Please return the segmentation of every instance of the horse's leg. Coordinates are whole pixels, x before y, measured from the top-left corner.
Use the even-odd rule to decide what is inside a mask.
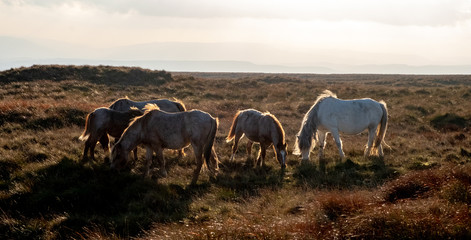
[[[265,144],[261,143],[260,144],[260,149],[259,156],[257,161],[256,166],[260,166],[264,167],[265,165],[264,159],[265,160],[267,146]]]
[[[340,138],[340,136],[338,130],[339,129],[332,129],[332,131],[331,132],[335,141],[339,151],[340,158],[342,161],[345,157],[345,155],[342,148],[342,142]]]
[[[211,166],[213,169],[213,171],[218,171],[219,169],[218,162],[219,164],[219,162],[216,151],[215,150],[214,146],[213,145],[212,152],[210,160]]]
[[[238,147],[238,143],[241,137],[242,137],[242,133],[238,132],[237,132],[234,138],[234,143],[232,147],[232,154],[229,160],[229,161],[233,161]]]
[[[109,138],[107,134],[106,133],[102,135],[99,140],[100,144],[101,144],[104,151],[109,153]]]
[[[371,155],[372,153],[372,146],[374,139],[376,135],[376,131],[377,127],[373,127],[368,129],[368,140],[367,145],[364,152],[364,156],[367,157]]]
[[[96,137],[89,136],[88,140],[86,141],[89,141],[89,145],[90,157],[93,161],[95,161],[94,150],[95,152],[95,147],[97,143],[98,139],[94,138]]]
[[[319,160],[323,159],[324,157],[324,151],[326,144],[326,140],[328,133],[329,132],[326,132],[318,131],[319,145],[320,143],[319,152]]]
[[[99,140],[100,144],[101,144],[106,156],[105,155],[104,162],[107,163],[108,163],[110,158],[111,152],[110,154],[109,141],[108,133],[107,135],[106,133],[102,135]]]
[[[90,142],[89,144],[90,137],[85,141],[85,145],[83,153],[82,161],[84,161],[88,160],[88,153],[90,146]]]
[[[144,174],[144,176],[149,178],[150,176],[150,167],[152,163],[152,159],[153,151],[151,147],[146,147],[146,168]]]
[[[247,156],[250,160],[251,158],[251,150],[252,152],[253,141],[252,141],[248,139],[247,145],[247,149],[246,150],[247,152]]]
[[[382,149],[382,144],[380,143],[378,147],[378,153],[380,157],[384,157],[383,148]]]
[[[165,165],[165,160],[163,154],[163,150],[160,146],[155,148],[156,156],[157,160],[160,164],[159,174],[163,177],[167,177],[167,173]],[[150,160],[150,165],[149,162],[147,163],[149,169],[152,162],[152,150],[148,150],[146,155]]]
[[[197,182],[202,166],[203,162],[203,157],[202,159],[203,153],[203,146],[199,146],[196,144],[192,143],[193,148],[197,165],[196,169],[194,171],[193,178],[191,182],[191,185],[195,185]]]

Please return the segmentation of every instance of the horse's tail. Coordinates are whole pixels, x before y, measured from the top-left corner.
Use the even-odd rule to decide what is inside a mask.
[[[183,112],[186,111],[186,107],[182,101],[178,99],[174,98],[174,101],[176,105],[179,110],[179,111]]]
[[[205,160],[204,164],[207,166],[211,166],[210,161],[211,154],[212,152],[213,146],[217,131],[219,123],[219,122],[218,118],[214,119],[211,119],[211,128],[209,134],[208,133],[208,138],[204,147],[204,154]],[[216,162],[216,166],[218,166],[218,160],[217,156],[213,156]]]
[[[386,133],[388,120],[388,113],[386,104],[384,101],[380,101],[380,105],[382,110],[382,117],[377,130],[376,137],[374,144],[373,143],[372,153],[377,154],[378,150],[379,147],[382,142],[384,142],[384,138]],[[387,146],[386,142],[385,145]]]
[[[238,123],[238,119],[239,117],[240,111],[238,111],[235,116],[234,116],[232,125],[231,126],[230,131],[227,137],[226,138],[226,142],[229,142],[234,138],[236,129]]]
[[[92,124],[93,120],[95,117],[95,112],[92,112],[87,115],[85,124],[85,128],[82,134],[79,138],[79,140],[84,141],[86,141],[88,138],[90,134],[90,130],[91,126],[90,125]]]

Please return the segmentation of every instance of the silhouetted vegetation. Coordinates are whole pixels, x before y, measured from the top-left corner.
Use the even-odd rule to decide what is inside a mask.
[[[91,66],[55,65],[36,65],[26,68],[17,68],[4,71],[0,73],[0,83],[4,84],[14,82],[26,82],[40,80],[60,81],[71,80],[88,81],[92,83],[101,84],[138,85],[146,85],[150,84],[155,85],[160,85],[172,80],[171,74],[164,71],[155,71],[134,67]]]

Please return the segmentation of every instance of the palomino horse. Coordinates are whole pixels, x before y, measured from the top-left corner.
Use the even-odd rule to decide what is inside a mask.
[[[113,109],[119,111],[126,111],[132,107],[135,107],[141,110],[143,110],[147,103],[148,104],[156,104],[160,109],[160,110],[168,112],[179,112],[186,111],[186,108],[182,101],[177,100],[173,101],[166,99],[160,99],[144,101],[139,101],[141,102],[130,100],[129,98],[125,97],[126,98],[121,98],[112,103],[108,108]]]
[[[126,128],[127,128],[132,119],[143,114],[144,112],[134,107],[124,112],[117,111],[104,107],[95,109],[91,114],[87,114],[84,132],[82,134],[79,138],[80,140],[85,141],[85,146],[83,156],[84,161],[88,158],[87,152],[90,151],[90,156],[92,160],[95,160],[94,151],[97,141],[100,141],[105,152],[109,152],[109,140],[108,135],[118,139]]]
[[[383,153],[381,144],[386,133],[388,120],[388,114],[386,104],[383,100],[379,102],[367,98],[363,99],[345,100],[338,99],[336,95],[329,90],[325,90],[317,99],[315,103],[305,115],[296,139],[294,154],[298,155],[302,153],[302,160],[305,161],[309,160],[310,151],[315,145],[317,139],[320,144],[319,157],[323,159],[323,152],[326,143],[325,140],[328,133],[332,133],[338,148],[341,159],[346,157],[342,149],[342,144],[339,133],[344,133],[350,135],[358,134],[368,128],[368,142],[364,154],[367,156],[379,154],[382,158]],[[315,142],[312,143],[313,137]]]
[[[253,109],[246,109],[248,110],[238,111],[234,118],[230,131],[226,139],[229,142],[234,139],[230,161],[232,161],[237,150],[239,141],[244,134],[248,137],[247,151],[249,158],[251,155],[251,149],[253,142],[259,142],[261,147],[257,161],[255,166],[263,165],[266,154],[266,149],[272,145],[276,154],[276,157],[282,168],[286,168],[286,157],[287,153],[286,151],[287,145],[285,141],[285,134],[281,124],[275,116],[269,113],[262,113]]]
[[[161,175],[166,176],[165,161],[163,154],[163,148],[174,149],[180,149],[192,145],[196,160],[197,166],[195,170],[191,184],[196,184],[201,169],[203,165],[203,153],[205,158],[205,165],[209,166],[211,173],[218,169],[218,162],[217,157],[212,149],[218,125],[218,120],[214,118],[209,114],[198,110],[194,110],[176,113],[169,113],[162,111],[154,104],[147,105],[145,114],[135,119],[124,132],[118,142],[113,146],[111,156],[111,168],[119,168],[123,165],[128,162],[130,151],[135,148],[138,144],[143,144],[147,147],[146,162],[147,169],[144,175],[149,176],[149,169],[152,162],[152,152],[156,152],[157,158],[161,165],[160,170]],[[214,162],[210,162],[211,154],[213,154]]]

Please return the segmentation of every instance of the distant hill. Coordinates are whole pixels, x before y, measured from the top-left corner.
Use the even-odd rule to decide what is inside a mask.
[[[20,82],[24,81],[47,80],[57,81],[72,80],[81,80],[101,84],[141,85],[152,84],[162,84],[172,80],[171,74],[165,71],[160,71],[145,69],[137,67],[125,67],[103,66],[92,66],[86,65],[82,66],[68,65],[34,65],[29,67],[12,68],[12,69],[0,72],[0,83]]]
[[[0,71],[23,66],[59,64],[64,65],[91,65],[134,66],[158,70],[189,72],[248,72],[271,73],[306,73],[329,74],[343,73],[378,74],[471,74],[471,63],[465,62],[461,65],[423,65],[389,64],[379,59],[395,59],[395,55],[381,55],[365,52],[350,52],[340,49],[294,52],[287,49],[279,49],[265,44],[229,42],[223,43],[173,42],[162,42],[103,48],[94,48],[80,45],[41,39],[30,40],[10,37],[0,35]],[[338,60],[335,56],[343,54],[357,56]],[[420,62],[418,56],[411,55],[406,59],[413,59],[409,62]]]

